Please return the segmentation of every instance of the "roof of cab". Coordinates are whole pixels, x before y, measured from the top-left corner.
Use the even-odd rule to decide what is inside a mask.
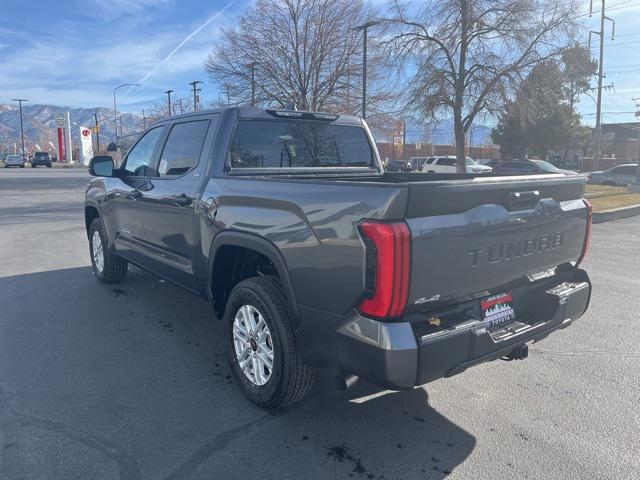
[[[153,124],[164,122],[170,120],[182,119],[204,114],[219,113],[221,114],[230,111],[234,111],[239,118],[248,119],[286,119],[290,120],[303,119],[311,119],[349,125],[362,125],[362,120],[359,116],[350,115],[336,114],[329,112],[315,112],[294,110],[274,109],[265,109],[254,107],[226,107],[224,108],[206,109],[165,118],[158,120]],[[337,117],[335,119],[321,118],[314,117],[315,114],[333,116]],[[289,113],[292,114],[301,114],[302,117],[285,116]],[[282,111],[282,115],[277,114]]]

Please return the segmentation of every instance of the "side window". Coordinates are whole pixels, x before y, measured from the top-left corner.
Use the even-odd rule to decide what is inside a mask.
[[[619,168],[620,171],[616,173],[619,173],[623,175],[635,175],[637,167],[633,166],[624,166]]]
[[[147,176],[149,167],[150,167],[154,150],[164,127],[156,127],[146,132],[143,136],[128,154],[123,168],[128,173],[135,176]]]
[[[449,166],[457,166],[457,163],[455,159],[447,158],[442,158],[438,160],[438,165]]]
[[[185,174],[197,164],[200,157],[209,125],[209,120],[199,120],[190,122],[180,123],[173,125],[165,143],[160,159],[157,173],[161,176],[179,176]]]

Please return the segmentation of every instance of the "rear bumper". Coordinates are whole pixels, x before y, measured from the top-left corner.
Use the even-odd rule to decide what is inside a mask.
[[[520,287],[521,302],[528,302],[541,307],[536,309],[544,312],[543,316],[524,318],[508,331],[489,332],[481,320],[467,319],[447,328],[435,329],[430,327],[425,330],[426,318],[432,318],[434,312],[422,316],[417,322],[413,315],[411,321],[392,323],[377,321],[360,315],[355,311],[335,330],[330,333],[323,345],[318,346],[318,330],[312,347],[308,338],[309,328],[301,328],[299,338],[303,352],[309,353],[309,362],[323,365],[330,364],[389,389],[408,389],[444,377],[448,377],[462,372],[472,366],[506,356],[523,344],[541,340],[557,329],[564,328],[583,315],[589,305],[592,284],[584,270],[572,270],[561,274],[551,283],[542,281],[535,286]]]

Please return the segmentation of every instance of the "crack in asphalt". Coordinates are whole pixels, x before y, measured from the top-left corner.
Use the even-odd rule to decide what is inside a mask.
[[[175,471],[165,478],[165,480],[182,480],[188,478],[196,469],[200,465],[215,453],[225,448],[234,441],[250,433],[284,415],[286,412],[275,414],[271,413],[258,418],[252,421],[217,434],[212,440],[204,445],[179,467]]]
[[[11,480],[20,480],[25,479],[24,472],[19,453],[18,434],[21,427],[27,426],[47,431],[58,433],[67,438],[82,444],[91,449],[96,450],[117,463],[120,479],[137,480],[141,478],[140,471],[136,458],[133,454],[114,441],[70,427],[60,422],[21,414],[12,410],[9,405],[2,387],[0,385],[0,425],[4,438],[2,444],[2,461],[0,465],[0,474]]]

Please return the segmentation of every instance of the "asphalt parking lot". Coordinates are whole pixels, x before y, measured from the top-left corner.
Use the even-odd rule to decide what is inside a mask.
[[[494,362],[408,392],[381,392],[363,382],[345,394],[332,391],[328,378],[322,377],[310,401],[276,415],[248,404],[232,380],[223,349],[222,329],[205,301],[134,268],[120,286],[103,286],[92,278],[82,214],[82,195],[88,176],[83,170],[23,170],[0,171],[0,479],[286,479],[312,478],[413,479],[417,478],[494,479],[640,479],[640,217],[595,225],[591,251],[585,265],[593,280],[594,292],[589,312],[572,326],[531,347],[528,361]]]

